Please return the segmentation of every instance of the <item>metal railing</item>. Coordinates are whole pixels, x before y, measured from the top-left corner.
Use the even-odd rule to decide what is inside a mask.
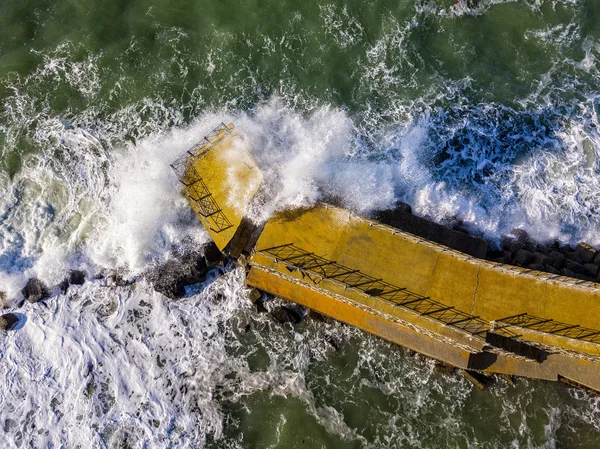
[[[395,306],[407,309],[421,316],[428,317],[483,339],[490,328],[489,323],[477,316],[473,316],[430,298],[413,292],[403,287],[398,286],[366,274],[297,247],[290,243],[273,247],[261,249],[256,252],[271,258],[280,263],[285,263],[289,272],[297,271],[317,286],[324,279],[340,284],[346,289],[351,289],[370,297],[375,297],[390,302]],[[519,336],[508,330],[501,329],[496,331],[508,337],[515,338]]]
[[[555,321],[552,319],[541,318],[525,313],[520,314],[495,320],[495,323],[503,323],[499,326],[495,324],[494,329],[503,329],[508,326],[512,326],[560,336],[592,343],[600,344],[600,330],[586,328],[576,325]]]
[[[196,214],[204,218],[212,231],[218,233],[233,226],[219,206],[217,202],[199,173],[196,169],[195,162],[227,136],[236,136],[234,128],[223,123],[212,131],[211,135],[204,138],[205,142],[198,143],[191,148],[182,156],[174,161],[171,165],[179,180],[184,186],[183,191]]]

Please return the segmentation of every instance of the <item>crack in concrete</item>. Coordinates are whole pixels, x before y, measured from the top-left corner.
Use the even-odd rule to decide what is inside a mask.
[[[476,296],[478,291],[480,280],[480,276],[481,268],[482,267],[478,266],[477,273],[477,279],[476,284],[473,295],[473,300],[472,304],[471,315],[474,315],[475,304],[476,302]]]

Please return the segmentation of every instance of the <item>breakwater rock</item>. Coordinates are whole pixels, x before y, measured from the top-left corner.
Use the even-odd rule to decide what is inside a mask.
[[[19,321],[19,317],[15,314],[11,313],[7,313],[0,316],[0,330],[10,330],[14,328],[17,324]]]
[[[520,229],[515,229],[508,235],[502,238],[500,249],[490,249],[486,255],[487,260],[518,266],[536,271],[548,272],[553,274],[571,277],[592,282],[600,282],[599,276],[600,270],[600,254],[597,249],[583,242],[575,246],[565,245],[555,242],[547,244],[535,242],[526,232]]]
[[[26,285],[22,290],[23,297],[33,304],[49,297],[50,297],[50,291],[46,285],[43,282],[36,278],[31,278]]]
[[[146,278],[152,283],[155,290],[167,297],[173,299],[182,298],[185,294],[185,287],[191,285],[203,282],[209,269],[223,263],[223,257],[218,248],[215,250],[214,243],[211,242],[199,251],[188,245],[178,248],[174,252],[176,257],[168,260],[164,263],[156,266],[146,273]]]

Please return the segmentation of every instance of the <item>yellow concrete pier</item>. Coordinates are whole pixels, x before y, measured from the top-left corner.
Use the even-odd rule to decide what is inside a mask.
[[[318,204],[311,208],[281,211],[266,222],[257,240],[249,239],[247,284],[302,305],[459,368],[553,380],[563,378],[600,392],[600,288],[597,284],[482,260],[327,204]],[[236,133],[233,124],[216,129],[213,135],[174,164],[190,203],[220,249],[225,250],[232,238],[243,239],[240,225],[262,182],[260,171]]]

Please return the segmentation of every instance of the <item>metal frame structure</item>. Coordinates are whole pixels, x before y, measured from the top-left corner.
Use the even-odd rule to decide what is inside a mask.
[[[203,217],[212,231],[218,233],[233,226],[229,220],[225,215],[195,167],[195,162],[227,136],[236,136],[234,128],[223,123],[213,130],[209,137],[205,137],[205,142],[196,144],[191,148],[182,156],[173,162],[171,166],[175,172],[180,182],[184,185],[183,192],[188,199],[193,209],[197,215]]]

